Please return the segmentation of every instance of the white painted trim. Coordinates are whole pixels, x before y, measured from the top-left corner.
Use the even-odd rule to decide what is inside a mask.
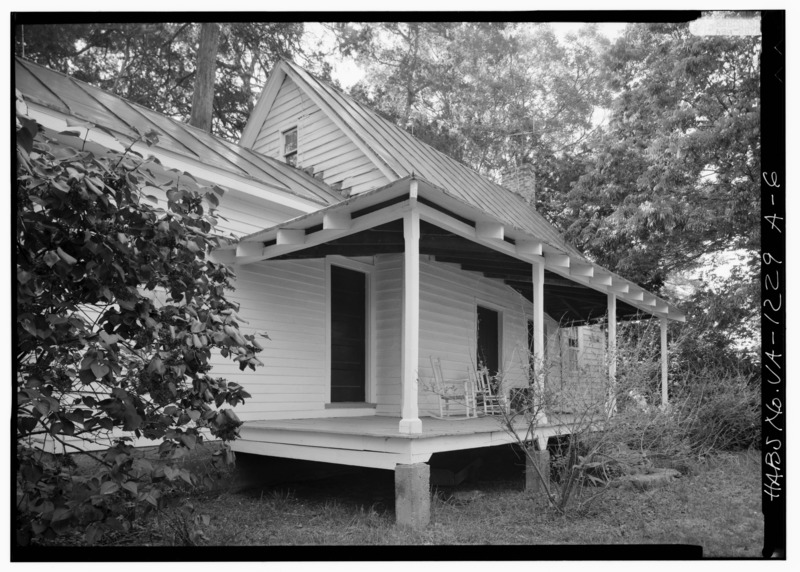
[[[255,241],[253,242],[241,242],[236,245],[235,255],[238,260],[238,258],[259,257],[264,250],[264,245],[262,241]]]
[[[542,256],[542,245],[541,241],[526,240],[516,241],[516,250],[518,254],[523,255],[529,255]]]
[[[330,230],[323,230],[306,235],[306,239],[304,245],[274,245],[266,247],[260,256],[237,258],[237,264],[248,264],[272,258],[293,252],[297,250],[314,246],[368,229],[381,224],[402,218],[409,208],[409,201],[403,201],[355,219],[348,228],[336,231]],[[261,236],[260,240],[269,240]]]
[[[662,406],[667,406],[669,402],[668,395],[668,353],[667,324],[668,326],[667,318],[662,316],[660,319],[661,357],[661,380]]]
[[[625,294],[629,292],[630,288],[628,284],[612,276],[612,284],[608,288],[608,290],[620,293]]]
[[[332,326],[332,318],[331,314],[332,304],[332,293],[331,266],[330,262],[326,259],[324,264],[325,286],[325,340],[324,357],[325,361],[324,380],[324,403],[331,403],[331,382],[332,354],[331,350],[332,340],[332,336],[331,332]]]
[[[378,298],[377,289],[377,280],[374,275],[375,268],[373,265],[368,275],[368,291],[369,303],[368,328],[367,337],[369,346],[367,356],[368,362],[367,375],[368,373],[367,393],[365,397],[370,403],[377,404],[378,389],[377,368],[377,302]]]
[[[534,361],[541,375],[540,383],[544,383],[544,353],[546,341],[544,337],[544,295],[543,295],[545,262],[532,262],[532,318],[534,326]]]
[[[234,443],[234,450],[238,452],[331,463],[385,469],[391,470],[398,464],[406,464],[429,461],[431,455],[402,455],[377,451],[357,450],[308,446],[288,445],[280,443],[274,443],[237,439]]]
[[[276,237],[276,245],[301,245],[305,243],[305,230],[301,229],[278,229]]]
[[[657,304],[657,300],[655,296],[643,290],[643,297],[642,304],[646,306],[655,307]]]
[[[504,240],[504,225],[498,222],[482,221],[476,221],[475,226],[475,230],[477,237],[487,239],[500,240]]]
[[[419,251],[420,229],[420,214],[415,207],[403,215],[404,237],[403,294],[401,352],[401,408],[402,418],[399,423],[399,433],[415,434],[422,432],[422,423],[419,417],[418,387],[419,347],[420,289],[420,258]]]
[[[365,403],[376,404],[376,379],[375,370],[376,352],[374,339],[375,325],[376,304],[374,272],[375,266],[360,261],[356,261],[339,255],[328,255],[325,259],[326,317],[326,330],[325,334],[326,342],[325,369],[325,405],[331,404],[331,345],[332,337],[331,266],[336,266],[356,271],[365,274],[365,299],[366,309],[365,326],[365,356],[366,360],[365,369]],[[337,412],[336,408],[328,410]],[[355,409],[359,411],[363,409]]]
[[[213,184],[228,188],[234,188],[247,195],[265,200],[306,213],[321,209],[324,205],[288,194],[282,189],[270,186],[264,182],[259,182],[177,154],[158,147],[150,147],[142,143],[136,143],[132,149],[145,157],[151,155],[158,159],[165,167],[190,172],[198,181],[208,185]],[[85,128],[68,126],[62,114],[54,115],[54,111],[29,103],[30,116],[46,128],[59,132],[66,130],[80,130]],[[97,129],[90,129],[86,140],[111,149],[124,150],[119,141]],[[122,134],[125,138],[130,135]]]
[[[347,230],[352,224],[352,220],[349,212],[332,212],[323,214],[323,230]]]
[[[326,255],[326,260],[330,266],[330,264],[362,272],[367,274],[372,273],[375,269],[374,264],[370,264],[365,262],[354,260],[341,255]]]
[[[609,391],[610,394],[606,404],[607,414],[610,416],[616,412],[616,401],[615,397],[616,393],[617,353],[617,322],[616,315],[617,311],[616,296],[613,292],[608,292],[608,299],[607,336],[607,353],[608,369]]]
[[[410,182],[409,187],[409,198],[415,201],[418,197],[418,181],[414,179],[413,178]]]
[[[592,283],[601,286],[611,287],[613,283],[613,277],[609,274],[604,273],[601,271],[595,271],[595,273],[591,280]]]
[[[506,322],[504,318],[504,313],[510,310],[506,307],[481,297],[475,296],[473,308],[473,332],[475,336],[475,350],[477,353],[478,329],[478,307],[481,306],[498,313],[498,366],[501,370],[504,363],[504,349],[505,335],[504,330]],[[478,356],[475,356],[477,362]]]
[[[286,158],[287,154],[285,153],[286,147],[286,136],[288,132],[295,130],[297,134],[297,146],[294,152],[296,156],[296,167],[299,168],[301,167],[299,159],[301,155],[301,130],[297,118],[293,118],[290,120],[285,121],[277,128],[279,136],[279,146],[277,159],[282,162],[288,165]]]
[[[638,301],[640,306],[644,298],[644,291],[637,287],[629,287],[629,292],[623,297],[628,301]]]
[[[280,65],[276,65],[272,71],[255,107],[249,117],[240,139],[240,145],[247,148],[252,148],[278,94],[286,76],[285,72]]]
[[[565,269],[570,269],[570,258],[567,254],[563,254],[550,252],[545,252],[544,255],[546,263],[548,267],[557,267]]]
[[[590,265],[571,261],[569,271],[571,276],[578,276],[590,278],[594,277],[594,268]]]

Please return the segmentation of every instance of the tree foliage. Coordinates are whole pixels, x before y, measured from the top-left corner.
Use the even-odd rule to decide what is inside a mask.
[[[609,111],[610,121],[586,143],[586,152],[581,157],[581,176],[566,197],[555,197],[553,207],[561,212],[568,237],[598,262],[647,287],[675,297],[674,289],[665,286],[680,276],[734,260],[730,274],[716,277],[698,275],[691,293],[679,299],[696,331],[694,354],[730,353],[732,349],[749,347],[749,356],[757,360],[758,254],[760,247],[760,151],[759,38],[691,35],[686,24],[629,25],[625,32],[603,56],[604,77],[616,95]]]
[[[210,375],[212,352],[233,358],[243,370],[261,365],[256,355],[262,349],[254,334],[242,334],[236,305],[225,297],[234,277],[231,268],[211,261],[209,251],[219,243],[214,233],[215,211],[222,190],[200,186],[189,174],[165,170],[152,159],[142,159],[132,148],[136,142],[155,143],[158,135],[150,131],[118,151],[89,145],[79,138],[97,126],[76,123],[60,134],[46,134],[34,120],[17,115],[16,248],[16,358],[17,518],[18,541],[23,544],[68,530],[83,529],[90,543],[107,531],[126,527],[138,507],[158,508],[163,492],[179,480],[197,486],[198,478],[177,464],[183,455],[203,441],[204,431],[226,442],[236,437],[241,422],[230,408],[250,397],[241,387]],[[68,471],[66,457],[50,451],[80,452],[105,441],[113,445],[94,455],[102,469],[88,477]],[[135,456],[130,442],[133,436],[158,440],[161,463],[153,463]],[[232,451],[226,444],[220,452],[232,462]]]
[[[594,108],[608,102],[605,87],[598,79],[598,57],[607,41],[593,26],[586,26],[581,34],[564,43],[558,40],[550,26],[543,24],[438,22],[434,23],[400,23],[340,24],[337,28],[341,51],[355,54],[366,68],[366,79],[353,87],[353,94],[429,144],[484,174],[500,180],[503,174],[527,164],[533,166],[537,179],[537,192],[545,196],[566,192],[575,175],[569,167],[569,159],[574,148],[591,131]]]
[[[740,37],[707,37],[690,35],[687,25],[632,25],[605,56],[604,64],[610,87],[617,92],[608,126],[591,142],[582,177],[569,195],[570,236],[603,264],[617,269],[640,283],[658,288],[670,272],[691,266],[705,253],[723,250],[745,249],[754,253],[759,247],[760,106],[759,91],[758,39]]]
[[[17,25],[15,31],[15,52],[35,62],[71,75],[148,108],[183,121],[190,118],[201,26],[194,23],[93,23],[76,24]],[[329,77],[330,67],[321,59],[321,54],[302,45],[303,24],[288,22],[230,22],[220,24],[220,36],[216,64],[216,82],[213,106],[212,132],[231,141],[237,141],[270,70],[279,58],[297,58],[324,77]]]

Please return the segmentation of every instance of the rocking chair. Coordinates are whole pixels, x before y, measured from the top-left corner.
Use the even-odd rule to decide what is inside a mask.
[[[509,402],[499,383],[497,389],[493,388],[491,377],[487,369],[483,368],[477,371],[477,388],[476,393],[482,403],[484,415],[509,414],[510,410]]]
[[[434,417],[450,420],[460,418],[465,410],[465,418],[477,417],[477,410],[474,384],[471,379],[455,380],[445,380],[442,372],[440,359],[431,356],[430,359],[434,376],[434,392],[438,395],[439,405],[439,415]],[[458,406],[458,414],[450,410],[451,402]]]

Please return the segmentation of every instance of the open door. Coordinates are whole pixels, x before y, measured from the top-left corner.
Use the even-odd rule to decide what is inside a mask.
[[[491,376],[496,376],[500,368],[500,314],[496,311],[482,306],[478,306],[477,311],[477,359],[479,368],[483,367],[487,368]]]
[[[365,402],[366,389],[366,349],[367,345],[366,334],[366,273],[331,265],[331,402]]]

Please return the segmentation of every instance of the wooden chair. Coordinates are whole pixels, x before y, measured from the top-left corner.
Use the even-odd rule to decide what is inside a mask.
[[[431,356],[430,359],[434,376],[434,392],[438,395],[439,405],[439,419],[453,419],[463,415],[467,418],[477,417],[477,411],[474,382],[470,379],[454,380],[445,380],[442,372],[440,359]],[[458,406],[458,414],[452,412],[450,408],[452,402]]]
[[[477,381],[476,395],[479,397],[483,407],[483,411],[484,415],[507,414],[511,413],[508,400],[500,386],[496,390],[492,388],[491,377],[487,369],[483,368],[476,372]]]

